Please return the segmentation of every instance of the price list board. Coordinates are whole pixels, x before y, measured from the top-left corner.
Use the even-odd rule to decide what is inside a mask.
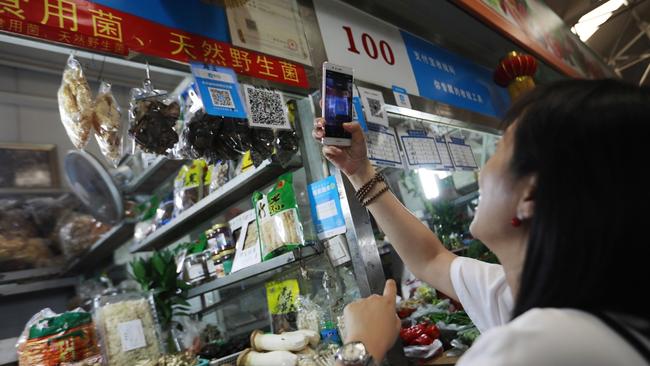
[[[447,143],[452,160],[454,165],[457,170],[461,170],[470,171],[477,170],[478,168],[471,146],[465,143],[464,139],[458,138],[450,137]]]
[[[438,170],[454,170],[454,164],[451,157],[447,144],[444,137],[440,136],[436,136],[435,139],[436,146],[441,160],[441,164],[435,168]]]
[[[422,129],[415,129],[399,128],[397,132],[406,156],[406,162],[409,168],[431,167],[435,168],[442,163],[435,139],[428,130]]]
[[[373,123],[368,123],[368,131],[366,135],[368,154],[370,160],[373,165],[387,167],[403,168],[403,165],[394,130],[384,126]]]

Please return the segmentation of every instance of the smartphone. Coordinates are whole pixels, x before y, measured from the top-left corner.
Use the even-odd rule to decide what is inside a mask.
[[[352,68],[341,66],[326,62],[323,65],[322,91],[323,101],[322,116],[325,120],[323,144],[328,145],[351,146],[351,135],[343,129],[343,123],[352,122],[353,72]]]

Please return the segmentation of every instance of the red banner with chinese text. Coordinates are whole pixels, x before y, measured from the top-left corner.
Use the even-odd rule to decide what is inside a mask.
[[[117,10],[83,0],[0,0],[0,31],[15,33],[107,53],[125,55],[132,51],[184,62],[195,61],[233,68],[238,73],[300,87],[308,87],[307,77],[303,66],[292,62],[234,47],[229,44],[164,26]]]

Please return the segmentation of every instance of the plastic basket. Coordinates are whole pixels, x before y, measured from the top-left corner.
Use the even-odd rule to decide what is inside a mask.
[[[226,365],[234,366],[236,363],[238,357],[243,351],[232,354],[219,359],[215,360],[209,362],[209,366],[228,366]]]

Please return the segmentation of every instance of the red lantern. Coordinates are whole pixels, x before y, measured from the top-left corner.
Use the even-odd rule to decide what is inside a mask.
[[[537,62],[532,56],[525,54],[521,54],[513,51],[501,60],[494,73],[494,81],[499,85],[503,87],[507,87],[511,97],[513,100],[517,99],[520,95],[534,88],[535,84],[533,77],[537,69]]]

